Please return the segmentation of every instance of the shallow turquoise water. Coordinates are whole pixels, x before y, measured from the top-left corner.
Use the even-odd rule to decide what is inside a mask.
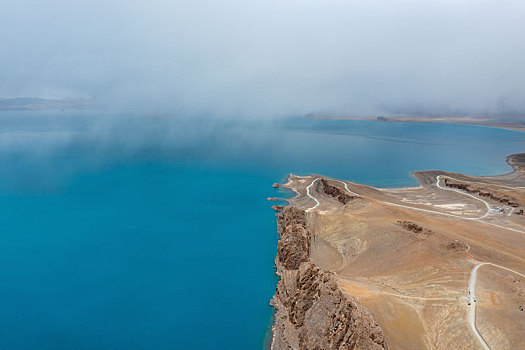
[[[392,124],[371,122],[290,120],[270,123],[221,123],[204,120],[190,122],[148,118],[111,119],[87,113],[67,116],[50,113],[2,113],[0,121],[0,349],[261,349],[272,311],[268,303],[275,289],[273,265],[277,240],[274,214],[265,198],[277,195],[271,184],[284,180],[289,172],[301,174],[318,173],[379,186],[403,186],[416,184],[409,174],[414,170],[437,169],[484,175],[510,171],[504,156],[524,150],[523,133],[488,128],[441,124]]]

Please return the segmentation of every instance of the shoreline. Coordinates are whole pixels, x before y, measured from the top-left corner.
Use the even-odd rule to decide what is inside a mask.
[[[273,324],[271,328],[272,333],[270,347],[271,350],[278,350],[282,348],[283,340],[293,342],[293,337],[289,337],[294,333],[286,327],[286,331],[283,331],[283,323],[286,316],[278,307],[285,308],[286,302],[278,300],[280,294],[279,289],[286,285],[288,286],[291,282],[292,278],[288,276],[291,272],[286,272],[279,260],[280,248],[280,242],[286,239],[286,233],[283,237],[283,227],[286,227],[285,222],[287,222],[282,215],[293,208],[298,209],[296,201],[299,200],[299,208],[305,204],[300,201],[304,193],[305,188],[295,188],[292,184],[292,177],[300,179],[312,179],[319,175],[312,174],[308,176],[297,176],[289,173],[286,184],[279,184],[279,187],[287,188],[297,194],[292,198],[286,199],[287,204],[278,211],[279,220],[285,220],[278,224],[277,229],[280,237],[277,250],[276,263],[277,275],[281,276],[281,281],[284,277],[287,280],[285,284],[277,285],[277,291],[272,300],[271,304],[274,308],[274,317],[272,318]],[[490,181],[486,184],[498,186],[502,183],[521,184],[525,175],[525,153],[514,153],[505,158],[506,162],[512,167],[512,171],[506,173],[493,175],[483,176],[451,173],[440,170],[413,171],[412,175],[418,182],[420,186],[414,186],[390,188],[382,188],[345,181],[350,185],[356,186],[362,191],[366,191],[369,195],[375,191],[386,192],[423,190],[433,185],[431,180],[437,175],[439,181],[439,175],[449,176],[449,174],[454,176],[460,181],[468,181],[472,178],[483,178]],[[361,307],[360,303],[355,299],[356,295],[351,294],[347,294],[348,300],[358,308]],[[310,243],[310,238],[315,241],[314,232],[309,232],[305,220],[304,227],[307,233],[308,241]],[[301,209],[304,211],[305,219],[310,218],[312,214],[307,215],[311,209]],[[310,257],[306,257],[303,261],[308,264],[315,264]],[[280,315],[282,319],[278,325],[276,321],[276,315]],[[284,299],[287,301],[301,302],[300,296],[298,300]],[[478,220],[483,218],[468,218],[467,216],[466,220]],[[383,346],[389,348],[385,338]],[[319,176],[334,181],[340,181],[338,180]],[[276,333],[279,333],[278,341],[276,338]],[[417,206],[411,209],[420,210]],[[299,268],[299,276],[301,276],[300,272],[303,268]],[[315,332],[320,331],[316,327]],[[304,183],[304,180],[298,180]],[[275,346],[276,342],[280,344]],[[342,290],[338,287],[337,290]]]
[[[505,157],[505,162],[511,167],[511,171],[503,173],[487,175],[480,175],[452,173],[453,174],[464,176],[480,177],[481,178],[496,179],[507,176],[516,174],[517,171],[525,169],[525,157],[525,153],[514,153]],[[371,187],[381,191],[404,191],[416,189],[421,189],[422,185],[417,176],[418,173],[435,172],[444,172],[449,173],[448,171],[438,170],[416,170],[411,172],[411,176],[419,183],[415,186],[389,187],[379,187],[361,183],[355,183],[353,184]],[[322,177],[327,177],[319,174],[311,174],[306,176],[302,176],[291,173],[287,177],[287,182],[284,184],[279,184],[279,188],[284,188],[294,192],[296,195],[293,197],[279,200],[289,203],[292,200],[297,198],[300,194],[295,188],[288,187],[291,175],[298,178],[309,178],[313,176]],[[517,160],[517,162],[522,163],[521,167],[519,164],[513,163],[513,160],[520,157],[524,158],[523,160]],[[346,180],[341,180],[351,183],[353,182]]]
[[[517,121],[504,121],[496,119],[467,117],[463,116],[449,117],[413,117],[405,116],[383,117],[385,119],[379,119],[379,117],[371,117],[373,116],[365,117],[343,116],[312,116],[311,119],[340,120],[351,120],[372,121],[384,123],[435,123],[452,124],[467,125],[488,127],[516,131],[521,132],[525,132],[525,122]]]

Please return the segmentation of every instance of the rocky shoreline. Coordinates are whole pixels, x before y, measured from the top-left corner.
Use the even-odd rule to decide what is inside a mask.
[[[354,299],[344,294],[339,287],[332,273],[321,269],[310,260],[309,253],[312,236],[308,229],[306,211],[292,206],[287,206],[277,216],[277,226],[280,237],[277,256],[275,260],[277,273],[280,278],[271,304],[275,310],[271,350],[295,349],[388,349],[384,334],[368,310]]]
[[[482,307],[479,312],[485,322],[491,322],[491,329],[481,324],[480,331],[487,342],[499,343],[503,331],[509,344],[520,344],[520,333],[505,327],[512,322],[513,306],[523,304],[513,291],[518,280],[505,277],[506,271],[523,271],[522,262],[514,258],[523,254],[514,232],[523,233],[522,211],[515,207],[524,203],[525,154],[514,154],[506,158],[515,171],[508,174],[478,177],[441,171],[424,171],[414,173],[421,186],[401,189],[380,189],[324,177],[320,175],[300,176],[291,175],[284,186],[298,194],[285,205],[272,206],[277,212],[277,229],[280,236],[275,261],[276,272],[280,279],[271,303],[275,309],[270,350],[318,349],[383,349],[394,348],[413,349],[432,348],[441,349],[474,347],[479,343],[471,334],[472,320],[464,316],[471,306],[468,302],[473,265],[492,264],[503,267],[497,287],[480,279],[479,290],[509,300],[508,306],[491,305],[491,314],[498,311],[508,321],[496,323]],[[500,213],[487,207],[506,206]]]

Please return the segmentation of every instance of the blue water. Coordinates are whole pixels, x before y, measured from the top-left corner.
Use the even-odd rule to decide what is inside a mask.
[[[270,184],[285,180],[288,173],[306,174],[317,173],[378,186],[403,186],[417,184],[410,175],[413,170],[438,169],[484,175],[511,171],[504,158],[509,154],[524,151],[523,133],[481,127],[441,124],[397,124],[355,121],[317,121],[294,118],[278,122],[219,122],[203,118],[198,120],[134,116],[112,116],[91,113],[0,113],[0,349],[261,349],[271,320],[272,309],[268,304],[277,283],[272,265],[276,250],[275,216],[266,198],[277,194]]]

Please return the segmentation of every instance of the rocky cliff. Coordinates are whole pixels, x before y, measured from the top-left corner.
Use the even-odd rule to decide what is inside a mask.
[[[342,204],[344,205],[348,203],[350,201],[356,197],[348,194],[339,188],[335,186],[330,185],[325,179],[321,179],[317,184],[317,188],[318,192],[324,193],[332,197],[337,200]]]
[[[520,203],[516,202],[516,200],[512,198],[508,198],[496,195],[490,192],[485,192],[481,190],[476,188],[472,188],[472,186],[468,184],[456,183],[450,180],[445,179],[445,185],[448,187],[465,191],[470,194],[476,194],[482,197],[489,198],[493,200],[516,208],[520,206]]]
[[[382,330],[375,322],[368,310],[340,290],[333,273],[322,270],[309,260],[309,251],[311,235],[307,228],[307,219],[305,211],[294,207],[287,207],[278,216],[278,228],[281,238],[278,245],[278,253],[276,259],[277,272],[281,279],[278,283],[276,292],[271,303],[276,311],[273,330],[272,350],[292,349],[311,350],[388,349]]]

